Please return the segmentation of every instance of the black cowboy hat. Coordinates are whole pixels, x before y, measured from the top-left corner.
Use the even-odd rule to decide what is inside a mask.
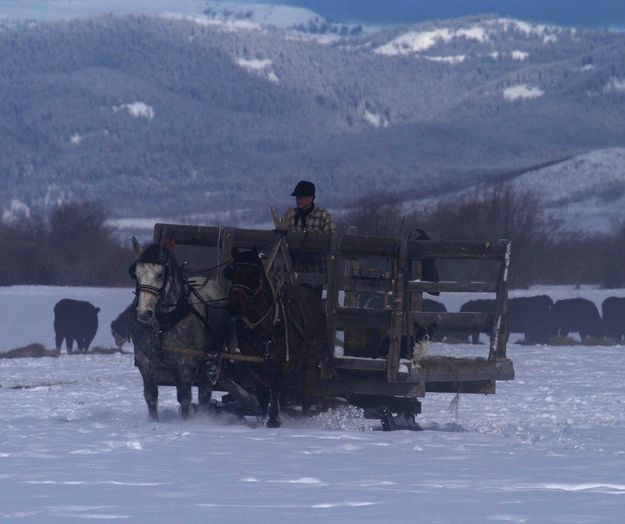
[[[315,196],[315,186],[312,182],[304,180],[300,180],[297,184],[291,196],[301,197],[302,196]]]

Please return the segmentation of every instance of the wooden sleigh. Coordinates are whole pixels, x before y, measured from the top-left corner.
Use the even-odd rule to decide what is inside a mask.
[[[366,417],[380,419],[384,429],[417,428],[415,417],[421,410],[420,399],[428,393],[495,394],[497,381],[514,379],[513,363],[506,355],[507,278],[510,259],[510,244],[506,239],[492,242],[413,240],[358,235],[352,231],[346,235],[291,232],[220,227],[179,225],[158,223],[154,228],[154,242],[175,238],[176,245],[210,248],[218,252],[218,265],[228,262],[232,248],[249,249],[256,245],[267,253],[267,270],[273,272],[280,268],[282,278],[295,283],[324,285],[327,320],[327,352],[319,369],[318,386],[320,396],[338,398],[363,409]],[[411,357],[410,347],[415,335],[433,325],[447,333],[483,332],[490,335],[490,343],[482,356],[425,356],[417,362]],[[453,260],[460,262],[478,260],[497,265],[493,281],[465,282],[451,280],[433,282],[420,279],[423,260]],[[492,293],[496,299],[495,313],[423,312],[423,292],[458,293]],[[323,254],[327,255],[328,269],[326,274],[301,274],[293,271],[289,252]],[[236,384],[236,380],[228,376],[230,397],[236,397],[237,388],[242,391],[241,402],[250,403],[250,395],[245,386]],[[382,306],[377,308],[363,307],[361,297],[372,293],[383,297]],[[371,356],[371,338],[385,341],[385,354]],[[217,269],[217,279],[227,288],[222,266]],[[239,354],[224,355],[229,362],[235,363],[242,360]],[[337,337],[344,340],[344,348],[336,347]],[[379,261],[379,269],[370,269],[371,261]]]

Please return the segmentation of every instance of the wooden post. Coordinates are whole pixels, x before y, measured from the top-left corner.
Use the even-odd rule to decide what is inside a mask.
[[[389,334],[389,349],[387,365],[387,378],[389,382],[397,382],[400,359],[402,338],[406,331],[406,296],[405,275],[407,260],[407,240],[402,240],[399,244],[399,254],[394,256],[393,261],[393,280],[392,303],[392,310]]]
[[[344,355],[358,355],[359,350],[366,346],[366,330],[356,328],[344,329]],[[356,307],[360,306],[359,300],[360,294],[354,291],[345,291],[344,306],[349,307]],[[349,280],[359,267],[359,260],[352,258],[345,260],[344,269],[345,275]],[[358,228],[355,226],[349,226],[345,235],[353,236],[358,234]]]
[[[322,358],[321,367],[321,378],[326,379],[332,378],[333,374],[333,364],[336,336],[336,313],[338,305],[341,255],[341,237],[334,233],[330,235],[330,251],[328,255],[327,266],[327,283],[326,306],[327,332],[328,343],[327,354]]]
[[[422,291],[416,290],[408,294],[409,298],[409,307],[410,311],[423,311],[423,302]],[[410,260],[409,274],[407,276],[407,281],[417,280],[421,280],[422,276],[422,265],[420,260]]]
[[[344,305],[350,307],[358,306],[358,293],[351,291],[346,291]],[[350,259],[346,260],[345,267],[345,274],[347,277],[351,277],[354,271],[359,267],[359,263],[357,259]],[[347,229],[346,235],[358,235],[358,228],[355,226],[349,226]]]
[[[165,238],[166,226],[163,224],[155,224],[153,231],[153,242],[155,243],[159,243]]]
[[[231,258],[231,252],[235,239],[235,228],[221,227],[218,242],[219,255],[218,264],[223,264]],[[228,287],[224,275],[224,268],[222,265],[218,271],[216,280],[218,285],[225,289]]]
[[[489,354],[489,360],[495,360],[500,358],[505,359],[506,355],[507,331],[507,300],[508,278],[511,253],[511,244],[507,241],[506,246],[505,255],[501,261],[498,279],[496,297],[496,315],[491,336],[491,344]]]

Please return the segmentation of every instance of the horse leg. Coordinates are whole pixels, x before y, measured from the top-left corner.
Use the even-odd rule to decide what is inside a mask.
[[[190,409],[191,405],[192,397],[191,383],[177,379],[176,383],[177,399],[180,405],[180,411],[182,419],[187,419],[190,413]]]
[[[270,401],[270,388],[266,384],[262,383],[255,383],[255,390],[258,403],[261,413],[263,419],[267,414]]]
[[[63,337],[59,335],[56,335],[55,338],[55,343],[56,349],[60,354],[61,346],[63,341]]]
[[[305,415],[309,412],[313,402],[313,396],[314,386],[316,378],[316,373],[315,368],[310,365],[305,364],[303,369],[302,392],[302,411]]]
[[[148,373],[140,369],[142,375],[144,386],[144,397],[148,408],[148,412],[150,420],[158,421],[158,412],[157,408],[158,400],[158,385],[152,376]]]
[[[65,340],[66,340],[66,347],[68,354],[71,354],[73,352],[73,348],[74,338],[67,336]]]
[[[204,413],[209,413],[210,401],[212,397],[212,386],[208,384],[198,386],[198,402],[200,411]]]
[[[212,387],[211,380],[207,377],[203,377],[200,381],[198,385],[198,400],[199,410],[204,413],[208,413],[211,399],[212,395]]]
[[[270,428],[277,428],[281,426],[280,411],[280,400],[283,384],[282,377],[279,370],[275,369],[270,381],[270,399],[268,413],[269,417],[266,426]]]

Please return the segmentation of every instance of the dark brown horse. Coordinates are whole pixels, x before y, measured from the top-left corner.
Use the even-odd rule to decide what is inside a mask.
[[[264,415],[269,414],[267,427],[280,427],[280,403],[285,401],[287,388],[290,382],[300,394],[302,407],[305,412],[310,408],[320,360],[327,343],[326,317],[321,299],[313,289],[305,286],[279,285],[267,274],[256,248],[250,251],[241,252],[234,247],[232,254],[233,262],[226,268],[225,275],[232,283],[230,290],[230,312],[237,317],[237,335],[239,348],[243,354],[264,358],[264,364],[251,364],[251,373],[255,386],[259,404]]]

